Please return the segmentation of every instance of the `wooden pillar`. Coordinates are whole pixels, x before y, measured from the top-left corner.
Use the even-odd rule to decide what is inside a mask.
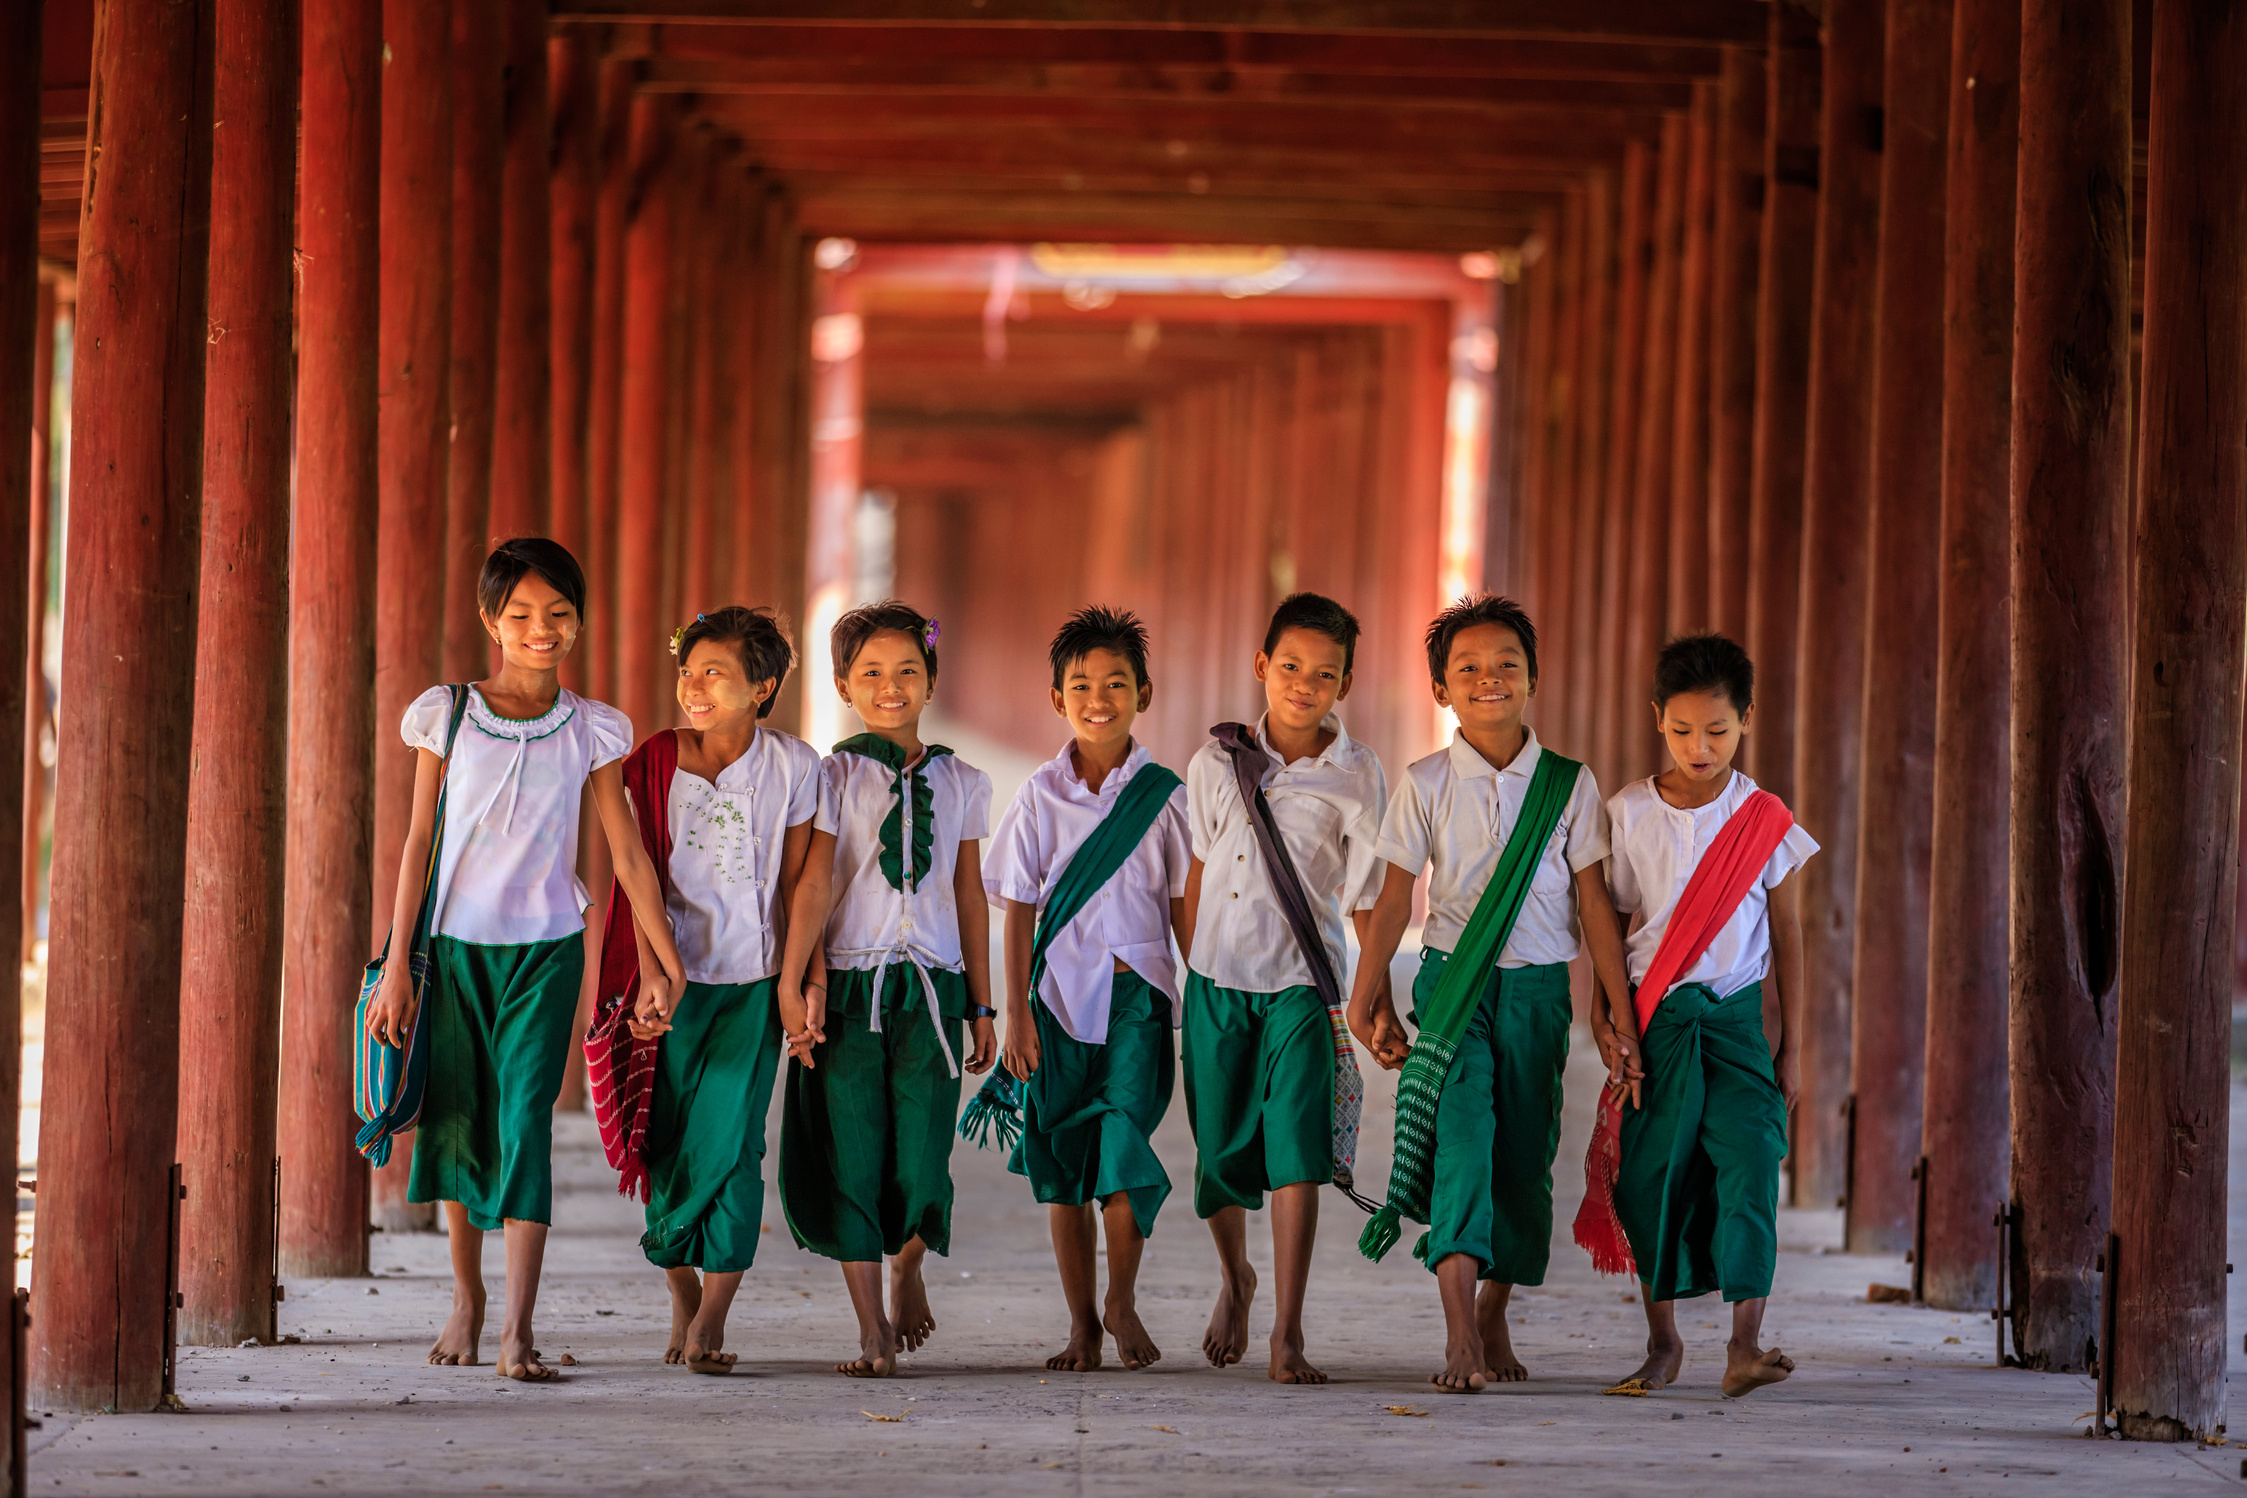
[[[88,151],[103,167],[81,217],[79,335],[75,348],[65,689],[74,706],[61,717],[44,1067],[53,1080],[43,1106],[31,1353],[36,1407],[58,1411],[152,1411],[162,1394],[163,1318],[178,1091],[179,988],[202,448],[211,147],[212,4],[103,7],[95,28]]]
[[[2091,1267],[2104,1246],[2110,1185],[2124,766],[2124,510],[2128,485],[2131,10],[2125,0],[2031,0],[2023,7],[2013,375],[2010,1041],[2013,1202],[2019,1217],[2012,1269],[2016,1343],[2027,1366],[2081,1372],[2098,1356],[2099,1282]]]
[[[762,246],[762,185],[753,179],[737,184],[736,260],[730,273],[728,388],[734,392],[729,430],[731,487],[723,501],[731,511],[726,582],[732,600],[754,605],[765,601],[758,576],[760,554],[766,548],[770,518],[761,502],[756,479],[757,447],[754,409],[757,389],[759,279],[769,273]]]
[[[1596,727],[1597,777],[1601,786],[1618,789],[1625,782],[1623,749],[1628,722],[1644,726],[1644,717],[1629,717],[1633,695],[1625,680],[1625,616],[1630,579],[1630,533],[1645,352],[1646,291],[1656,184],[1652,152],[1640,141],[1625,145],[1621,175],[1618,249],[1620,268],[1617,294],[1601,559],[1603,585],[1599,627],[1599,712]]]
[[[442,676],[452,682],[480,680],[492,669],[493,647],[478,615],[475,584],[494,540],[491,508],[503,221],[501,184],[505,157],[503,85],[506,17],[500,4],[489,1],[454,6],[452,25],[451,246],[450,411],[442,630]]]
[[[1939,624],[1942,446],[1927,437],[1941,427],[1944,339],[1945,187],[1952,0],[1888,0],[1877,278],[1861,740],[1854,985],[1867,998],[1851,1012],[1851,1078],[1857,1111],[1845,1237],[1853,1253],[1900,1253],[1914,1246],[1926,1044],[1927,940]]]
[[[1742,746],[1748,772],[1764,787],[1793,805],[1796,641],[1800,599],[1802,503],[1804,497],[1815,231],[1819,191],[1822,58],[1816,25],[1805,11],[1786,0],[1773,0],[1767,63],[1764,212],[1760,244],[1746,644],[1758,668],[1755,725]],[[1818,1200],[1797,1191],[1798,1203]]]
[[[382,138],[380,164],[380,265],[377,597],[372,941],[378,948],[387,930],[411,809],[415,756],[398,737],[406,706],[442,676],[444,613],[461,605],[445,587],[453,273],[453,7],[445,0],[383,0]],[[372,1222],[386,1231],[428,1230],[434,1223],[433,1206],[406,1202],[411,1150],[402,1140],[389,1165],[374,1172]]]
[[[632,101],[641,65],[630,58],[608,57],[598,68],[596,100],[598,187],[595,208],[588,388],[587,467],[589,621],[581,651],[588,653],[588,681],[596,699],[618,703],[617,651],[621,633],[619,582],[622,388],[624,379],[624,316],[626,229],[636,197],[629,138]]]
[[[1620,680],[1623,695],[1621,756],[1616,785],[1659,770],[1661,753],[1650,710],[1653,665],[1665,631],[1674,426],[1680,275],[1682,267],[1684,203],[1690,151],[1688,117],[1674,111],[1663,118],[1647,296],[1636,474],[1627,538],[1629,567],[1622,605],[1625,634]]]
[[[1545,527],[1537,550],[1538,612],[1548,636],[1564,627],[1572,611],[1573,559],[1585,533],[1579,460],[1583,397],[1583,291],[1585,279],[1585,200],[1582,191],[1572,191],[1562,199],[1554,257],[1554,326],[1552,394],[1550,398],[1551,456],[1548,462],[1549,499],[1545,507]],[[1538,695],[1550,697],[1539,715],[1548,733],[1565,732],[1565,708],[1581,689],[1555,668],[1558,657],[1546,656]]]
[[[1873,363],[1883,75],[1883,0],[1831,0],[1824,11],[1823,147],[1820,164],[1803,518],[1793,803],[1796,819],[1821,843],[1822,852],[1799,875],[1804,951],[1802,1078],[1791,1159],[1798,1205],[1837,1201],[1846,1188],[1860,732],[1863,701],[1867,518],[1871,446],[1871,370]]]
[[[357,1046],[349,995],[367,955],[375,879],[370,835],[381,721],[375,712],[376,579],[364,561],[378,550],[378,409],[383,10],[382,0],[306,0],[303,18],[301,248],[296,419],[296,509],[291,541],[290,660],[283,1040],[280,1083],[281,1253],[283,1274],[323,1277],[364,1274],[367,1267],[368,1173],[353,1144],[358,1124],[347,1099]],[[382,888],[395,889],[396,840]],[[407,757],[382,744],[385,765]]]
[[[1597,643],[1604,599],[1613,596],[1600,564],[1606,542],[1607,468],[1610,450],[1608,421],[1614,359],[1612,315],[1615,283],[1615,183],[1605,171],[1590,174],[1584,196],[1583,307],[1580,322],[1576,528],[1569,564],[1572,570],[1569,615],[1557,623],[1566,633],[1556,660],[1565,664],[1569,689],[1565,696],[1568,753],[1588,760],[1596,754],[1596,726],[1602,693]]]
[[[238,128],[214,132],[211,174],[211,259],[195,712],[188,806],[179,1093],[182,1175],[179,1340],[214,1347],[271,1336],[286,803],[293,274],[299,51],[298,0],[218,0],[213,116]]]
[[[1710,374],[1708,627],[1744,644],[1747,640],[1760,237],[1765,203],[1766,53],[1743,45],[1726,47],[1718,87],[1709,343]]]
[[[814,284],[818,312],[811,335],[811,456],[805,573],[808,617],[798,644],[805,664],[804,723],[809,742],[824,747],[851,731],[849,719],[827,683],[833,672],[828,639],[835,619],[849,606],[854,567],[852,523],[859,491],[863,410],[862,403],[863,333],[855,296],[842,275],[821,271]]]
[[[717,541],[719,494],[726,455],[720,438],[719,346],[733,336],[718,314],[723,294],[719,261],[725,235],[721,152],[715,146],[704,152],[690,184],[689,209],[680,235],[687,281],[682,333],[688,343],[685,387],[680,393],[686,424],[681,598],[674,612],[680,624],[695,614],[725,606],[718,579],[723,560]],[[667,702],[662,710],[662,722],[668,725],[677,709]]]
[[[549,387],[549,509],[543,531],[579,558],[590,583],[596,573],[587,495],[595,220],[599,181],[596,61],[583,27],[560,28],[546,44],[551,119]],[[581,692],[590,690],[590,664],[601,632],[589,622],[578,647],[563,667],[565,684]]]
[[[670,718],[654,696],[655,662],[669,633],[660,616],[661,547],[666,487],[667,416],[676,394],[667,384],[673,245],[673,197],[669,183],[674,122],[668,97],[643,93],[630,98],[629,179],[633,186],[624,239],[623,363],[620,397],[619,520],[617,534],[617,665],[614,702],[630,719],[638,737]]]
[[[45,625],[51,582],[49,561],[52,547],[52,394],[58,306],[53,282],[36,276],[37,284],[31,372],[31,433],[29,479],[26,498],[28,575],[26,636],[24,641],[25,693],[19,949],[21,962],[31,962],[36,942],[43,846],[42,828],[46,778],[41,752],[50,717],[45,666]],[[0,1057],[0,1071],[12,1076],[10,1057]],[[0,1128],[11,1128],[15,1114],[9,1113]],[[0,1097],[0,1112],[8,1106],[6,1097]],[[0,1034],[13,1033],[3,1022]]]
[[[2243,653],[2247,604],[2247,90],[2247,13],[2209,0],[2157,0],[2153,6],[2143,348],[2126,851],[2114,1129],[2115,1341],[2105,1348],[2122,1433],[2137,1440],[2211,1440],[2224,1426],[2227,1340],[2227,1196],[2233,940],[2237,897]]]
[[[2002,496],[2010,484],[2015,189],[2018,148],[2020,0],[1955,0],[1948,140],[1941,518],[1923,1143],[1928,1172],[1922,1284],[1927,1302],[1943,1309],[1979,1311],[1996,1303],[1998,1256],[1992,1222],[2008,1195],[2008,1084],[2006,1064],[2009,717],[2009,524]]]
[[[1542,605],[1536,594],[1536,571],[1527,552],[1542,543],[1551,504],[1553,361],[1557,214],[1549,207],[1538,211],[1528,244],[1535,254],[1525,254],[1521,285],[1526,306],[1525,330],[1521,343],[1522,398],[1519,404],[1522,457],[1517,510],[1510,515],[1494,570],[1504,591],[1523,598],[1532,613]]]
[[[1677,352],[1672,424],[1672,461],[1665,638],[1701,631],[1710,627],[1710,396],[1716,149],[1718,129],[1718,83],[1699,79],[1693,86],[1693,106],[1689,116],[1684,220],[1679,277]]]
[[[548,534],[552,509],[549,479],[551,222],[546,0],[508,0],[504,17],[502,103],[502,163],[496,188],[500,205],[498,318],[491,475],[490,531],[497,537]]]

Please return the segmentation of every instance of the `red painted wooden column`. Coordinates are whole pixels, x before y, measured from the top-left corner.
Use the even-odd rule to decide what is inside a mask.
[[[491,503],[502,252],[502,180],[505,157],[503,85],[506,17],[498,2],[456,4],[452,25],[453,50],[450,386],[451,441],[448,454],[442,670],[445,681],[477,681],[491,670],[493,647],[478,615],[475,587],[493,539]]]
[[[2061,1372],[2086,1370],[2100,1345],[2095,1257],[2103,1250],[2110,1191],[2124,764],[2125,507],[2128,492],[2131,11],[2127,0],[2029,0],[2023,11],[2013,373],[2010,1025],[2013,1202],[2019,1217],[2012,1269],[2016,1342],[2027,1365]]]
[[[596,61],[583,27],[566,27],[546,43],[551,121],[549,370],[551,407],[548,421],[550,504],[543,531],[578,557],[590,584],[599,576],[588,508],[590,397],[595,215],[599,181]],[[588,599],[589,608],[604,611],[600,626],[590,622],[563,670],[564,684],[582,693],[591,690],[591,673],[609,600],[605,593]]]
[[[1614,359],[1612,314],[1615,284],[1615,183],[1605,171],[1591,173],[1584,194],[1583,304],[1580,319],[1576,533],[1569,562],[1572,575],[1567,619],[1555,622],[1566,632],[1555,658],[1567,670],[1566,737],[1569,755],[1589,760],[1596,754],[1596,727],[1602,688],[1598,670],[1599,619],[1612,586],[1600,567],[1607,527],[1606,494],[1610,445],[1608,421]]]
[[[42,828],[46,772],[40,755],[50,716],[45,668],[45,623],[51,582],[49,565],[52,536],[52,394],[58,308],[53,282],[38,277],[31,372],[31,433],[26,536],[28,562],[27,625],[24,643],[25,683],[19,949],[22,961],[31,961],[36,941],[42,857]],[[0,1057],[0,1071],[12,1076],[20,1058]],[[12,1127],[13,1114],[9,1113],[0,1128]],[[7,1107],[6,1097],[0,1097],[0,1112]],[[3,1023],[0,1033],[14,1033]]]
[[[296,501],[290,564],[290,733],[288,737],[283,1039],[280,1075],[281,1255],[283,1274],[323,1277],[366,1273],[369,1172],[353,1145],[358,1123],[348,1102],[356,1044],[352,996],[367,954],[375,886],[394,891],[400,832],[393,834],[389,867],[378,874],[371,846],[376,764],[410,763],[375,710],[377,577],[365,559],[378,551],[378,419],[383,0],[306,0],[303,14],[301,264],[297,302]],[[412,537],[399,535],[401,566],[415,561]],[[426,649],[407,674],[418,677],[435,652]]]
[[[1942,447],[1927,438],[1941,426],[1944,335],[1945,187],[1952,0],[1890,0],[1887,22],[1876,303],[1865,636],[1854,984],[1868,999],[1851,1010],[1851,1075],[1857,1113],[1846,1236],[1852,1252],[1897,1253],[1914,1247],[1926,1042],[1927,940],[1939,625]]]
[[[490,530],[497,537],[551,534],[549,419],[551,224],[546,0],[508,0],[504,15],[501,167],[496,191],[500,206],[497,346],[492,431]]]
[[[236,128],[214,131],[211,174],[211,247],[198,640],[180,1009],[180,1152],[186,1196],[181,1209],[179,1340],[218,1347],[272,1335],[277,1090],[280,1043],[287,743],[293,251],[300,54],[298,0],[218,0],[213,116]]]
[[[1802,507],[1805,480],[1815,232],[1819,184],[1822,59],[1815,22],[1790,0],[1773,0],[1766,77],[1765,194],[1760,245],[1746,644],[1757,667],[1757,702],[1753,728],[1742,746],[1746,770],[1765,788],[1793,805],[1796,641],[1799,614]]]
[[[596,699],[618,704],[617,652],[621,626],[619,585],[621,452],[619,447],[625,353],[623,344],[626,228],[635,196],[629,141],[630,108],[641,65],[630,58],[603,59],[596,82],[598,185],[595,213],[588,389],[587,458],[589,637],[579,648],[589,652],[588,682]]]
[[[667,416],[677,393],[667,387],[674,230],[670,180],[673,123],[670,100],[662,95],[640,94],[631,98],[629,122],[629,181],[635,186],[624,237],[623,353],[619,427],[621,455],[617,536],[617,666],[613,703],[630,717],[636,738],[670,720],[654,692],[660,655],[669,631],[659,615],[667,449]]]
[[[1571,615],[1572,559],[1585,533],[1578,454],[1584,390],[1582,380],[1585,205],[1582,191],[1571,191],[1562,200],[1554,256],[1554,318],[1550,456],[1547,469],[1550,492],[1536,558],[1539,597],[1536,616],[1550,641]],[[1564,732],[1566,709],[1579,687],[1555,668],[1558,658],[1547,653],[1541,662],[1540,697],[1548,697],[1539,715],[1548,734]]]
[[[1767,189],[1765,172],[1766,54],[1745,46],[1726,47],[1719,82],[1710,316],[1709,627],[1743,644],[1747,642],[1758,305],[1759,247]]]
[[[683,476],[682,583],[677,622],[724,605],[717,576],[723,560],[717,540],[719,498],[725,454],[720,432],[719,345],[733,336],[717,313],[723,291],[718,263],[725,235],[721,152],[708,151],[693,178],[688,217],[681,236],[687,277],[683,334],[689,342],[686,386],[682,393],[686,419],[686,471]],[[662,723],[667,726],[677,709],[666,705]]]
[[[2105,1347],[2123,1434],[2149,1440],[2213,1440],[2225,1420],[2229,1070],[2238,861],[2243,651],[2247,628],[2247,78],[2247,13],[2203,0],[2157,0],[2153,8],[2134,630],[2125,865],[2136,873],[2125,883],[2114,1131],[2115,1340]]]
[[[1662,122],[1647,295],[1636,473],[1627,537],[1628,557],[1627,592],[1621,601],[1625,632],[1619,683],[1622,692],[1620,758],[1615,785],[1656,771],[1660,752],[1650,708],[1653,667],[1665,627],[1674,426],[1679,293],[1689,141],[1686,115],[1672,112]]]
[[[1716,80],[1696,80],[1688,125],[1682,242],[1678,284],[1677,341],[1673,395],[1671,471],[1664,640],[1709,628],[1709,577],[1711,546],[1709,498],[1712,249],[1715,211],[1715,162],[1718,96]]]
[[[1637,467],[1636,456],[1645,350],[1647,268],[1650,262],[1655,183],[1653,154],[1639,141],[1626,143],[1621,171],[1618,252],[1620,264],[1613,343],[1614,350],[1601,556],[1603,596],[1599,622],[1599,705],[1595,739],[1599,784],[1618,789],[1623,782],[1624,739],[1630,722],[1644,728],[1644,717],[1629,717],[1632,694],[1625,681],[1625,617],[1630,577],[1630,531]]]
[[[444,585],[449,440],[453,262],[453,7],[444,0],[384,0],[381,99],[379,405],[377,474],[379,497],[372,940],[378,948],[388,925],[411,808],[415,758],[398,737],[405,709],[415,697],[442,678],[444,613],[459,606]],[[426,1230],[434,1224],[434,1206],[406,1202],[411,1145],[402,1140],[389,1165],[374,1172],[372,1220],[386,1231]]]
[[[1520,346],[1522,394],[1519,402],[1521,442],[1517,503],[1502,532],[1501,553],[1493,569],[1503,590],[1523,599],[1533,614],[1541,605],[1536,596],[1536,570],[1526,552],[1541,543],[1551,500],[1552,427],[1555,241],[1558,215],[1549,207],[1538,211],[1529,243],[1537,253],[1525,259],[1521,283],[1526,308],[1525,327]]]
[[[202,449],[211,131],[212,4],[104,7],[95,33],[88,152],[103,162],[81,216],[79,332],[73,366],[74,459],[68,512],[70,568],[62,679],[73,706],[61,719],[44,1066],[51,1085],[43,1106],[32,1338],[33,1404],[54,1411],[151,1411],[161,1396],[171,1167],[176,1158],[179,990]]]
[[[1799,875],[1804,951],[1802,1082],[1791,1161],[1798,1205],[1821,1205],[1842,1195],[1846,1185],[1851,1007],[1866,583],[1865,548],[1871,448],[1871,381],[1880,172],[1878,122],[1883,88],[1883,0],[1832,0],[1825,8],[1823,117],[1803,510],[1793,809],[1823,850]]]
[[[863,328],[855,295],[841,275],[821,271],[815,279],[817,316],[811,328],[809,393],[812,440],[804,575],[807,603],[797,642],[804,662],[804,734],[813,745],[825,748],[852,730],[847,708],[840,706],[831,688],[832,664],[828,639],[835,619],[849,606],[854,567],[852,524],[859,493],[863,427]]]
[[[2007,1197],[2009,1139],[2006,1054],[2009,719],[2009,521],[2000,498],[2010,485],[2015,182],[2018,169],[2019,0],[1955,0],[1948,142],[1940,555],[1923,1143],[1928,1165],[1922,1285],[1927,1302],[1940,1308],[1979,1311],[1996,1303],[1998,1257],[1992,1221]]]

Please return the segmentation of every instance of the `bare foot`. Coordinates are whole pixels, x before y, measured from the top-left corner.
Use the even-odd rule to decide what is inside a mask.
[[[1478,1393],[1496,1376],[1486,1371],[1486,1356],[1480,1333],[1470,1331],[1447,1337],[1446,1362],[1443,1369],[1430,1377],[1430,1383],[1446,1393]]]
[[[835,1371],[854,1378],[890,1377],[896,1370],[898,1345],[894,1332],[886,1325],[862,1339],[861,1354],[856,1360],[835,1365]]]
[[[1273,1381],[1285,1384],[1326,1384],[1329,1376],[1309,1363],[1303,1354],[1299,1332],[1287,1339],[1275,1334],[1272,1340],[1269,1376]]]
[[[495,1371],[501,1376],[525,1382],[559,1381],[559,1371],[541,1362],[534,1346],[526,1339],[519,1340],[504,1338]]]
[[[1212,1366],[1223,1367],[1240,1362],[1245,1354],[1248,1337],[1248,1313],[1258,1284],[1254,1271],[1244,1266],[1237,1281],[1229,1274],[1222,1286],[1204,1338],[1203,1351]]]
[[[486,1302],[485,1294],[479,1289],[469,1302],[463,1303],[457,1298],[448,1320],[429,1350],[428,1361],[431,1365],[466,1366],[476,1365]]]
[[[1739,1398],[1759,1387],[1785,1380],[1795,1368],[1794,1364],[1778,1347],[1765,1351],[1755,1346],[1728,1345],[1727,1368],[1720,1387],[1727,1396]]]
[[[1649,1336],[1649,1356],[1630,1376],[1603,1392],[1621,1394],[1650,1394],[1668,1386],[1676,1381],[1682,1368],[1684,1349],[1682,1341],[1659,1341]]]
[[[928,1300],[919,1257],[906,1260],[902,1256],[891,1263],[890,1294],[896,1340],[903,1350],[916,1351],[929,1339],[936,1325]]]
[[[1099,1369],[1102,1360],[1103,1328],[1096,1319],[1080,1323],[1073,1321],[1068,1341],[1060,1352],[1046,1360],[1044,1366],[1050,1371],[1089,1372]]]
[[[1119,1357],[1127,1369],[1137,1371],[1159,1361],[1162,1356],[1137,1314],[1134,1304],[1111,1299],[1105,1305],[1105,1319],[1108,1332],[1114,1337]]]
[[[738,1361],[738,1354],[707,1347],[700,1338],[692,1338],[685,1344],[681,1359],[689,1371],[698,1374],[729,1375]]]
[[[1510,1330],[1503,1307],[1495,1308],[1493,1314],[1482,1315],[1482,1307],[1478,1305],[1477,1325],[1484,1361],[1482,1365],[1489,1383],[1526,1381],[1527,1371],[1513,1351],[1510,1340]]]
[[[677,1365],[684,1361],[690,1326],[700,1308],[701,1292],[699,1277],[691,1268],[666,1270],[666,1277],[672,1306],[672,1326],[663,1361],[668,1365]]]

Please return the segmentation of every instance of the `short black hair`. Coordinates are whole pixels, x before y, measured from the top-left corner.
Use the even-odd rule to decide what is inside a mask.
[[[478,608],[493,620],[501,615],[519,582],[528,574],[536,572],[571,604],[583,622],[586,612],[586,582],[581,566],[566,548],[545,537],[517,537],[502,542],[487,556],[477,583]]]
[[[1134,612],[1095,605],[1080,609],[1066,620],[1052,640],[1049,650],[1053,689],[1060,690],[1069,667],[1085,658],[1093,649],[1106,649],[1125,657],[1130,664],[1137,684],[1143,687],[1150,682],[1147,664],[1148,636],[1144,624]]]
[[[1536,629],[1523,607],[1509,598],[1485,593],[1461,597],[1438,614],[1426,631],[1425,644],[1432,683],[1441,686],[1445,681],[1450,653],[1457,636],[1473,626],[1493,625],[1508,629],[1518,637],[1525,655],[1528,677],[1533,684],[1538,678]]]
[[[796,653],[783,620],[772,608],[734,605],[699,615],[679,632],[675,654],[682,668],[695,646],[705,641],[733,647],[750,682],[774,681],[774,690],[758,706],[757,717],[769,717],[788,672],[796,662]]]
[[[1261,650],[1268,657],[1274,652],[1283,633],[1290,629],[1302,629],[1326,635],[1342,646],[1344,653],[1344,674],[1348,676],[1354,667],[1354,648],[1362,628],[1357,618],[1339,603],[1322,595],[1309,592],[1296,592],[1284,598],[1273,613]]]
[[[932,683],[938,674],[937,650],[933,640],[935,622],[899,600],[893,598],[849,610],[838,619],[831,632],[832,670],[838,681],[846,676],[858,653],[875,634],[888,630],[910,635],[920,647]]]
[[[1659,709],[1676,696],[1687,693],[1721,694],[1743,715],[1753,703],[1754,667],[1746,651],[1729,637],[1711,633],[1678,638],[1664,646],[1657,657],[1654,685],[1654,701]]]

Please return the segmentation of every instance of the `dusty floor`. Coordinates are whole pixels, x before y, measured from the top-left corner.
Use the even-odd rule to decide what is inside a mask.
[[[1602,1398],[1597,1391],[1636,1363],[1643,1323],[1620,1282],[1601,1280],[1567,1238],[1596,1078],[1580,1041],[1560,1167],[1562,1224],[1548,1284],[1517,1296],[1517,1342],[1533,1380],[1476,1397],[1442,1397],[1424,1382],[1441,1357],[1441,1319],[1432,1280],[1403,1246],[1377,1267],[1354,1252],[1361,1214],[1327,1192],[1307,1316],[1311,1355],[1335,1377],[1326,1388],[1275,1387],[1254,1363],[1217,1372],[1197,1355],[1215,1286],[1214,1254],[1189,1205],[1192,1156],[1180,1100],[1158,1140],[1179,1186],[1146,1253],[1141,1311],[1166,1358],[1146,1373],[1047,1374],[1038,1365],[1066,1331],[1041,1211],[996,1154],[959,1150],[955,1254],[928,1262],[938,1333],[893,1382],[847,1382],[829,1369],[854,1349],[853,1322],[834,1266],[795,1250],[768,1191],[766,1252],[736,1304],[731,1342],[744,1358],[735,1377],[701,1378],[659,1363],[668,1322],[663,1280],[637,1253],[638,1212],[616,1196],[589,1120],[564,1119],[557,1136],[558,1213],[538,1331],[543,1350],[579,1360],[561,1386],[520,1387],[481,1369],[432,1369],[423,1353],[446,1305],[445,1242],[437,1236],[375,1238],[376,1280],[291,1283],[283,1320],[301,1346],[187,1350],[179,1386],[187,1414],[51,1418],[33,1435],[32,1492],[249,1494],[566,1491],[575,1493],[908,1491],[916,1494],[1433,1491],[1648,1493],[2102,1493],[2153,1482],[2212,1488],[2241,1482],[2240,1451],[2082,1440],[2094,1393],[2086,1379],[1993,1369],[1988,1318],[1864,1303],[1868,1282],[1907,1283],[1902,1261],[1822,1252],[1839,1235],[1838,1213],[1789,1213],[1768,1335],[1801,1365],[1789,1384],[1734,1402],[1718,1394],[1722,1309],[1711,1299],[1686,1308],[1692,1348],[1681,1386],[1654,1399]],[[1386,1180],[1389,1126],[1387,1078],[1369,1078],[1365,1177]],[[1268,1241],[1257,1227],[1251,1241],[1268,1278]]]

